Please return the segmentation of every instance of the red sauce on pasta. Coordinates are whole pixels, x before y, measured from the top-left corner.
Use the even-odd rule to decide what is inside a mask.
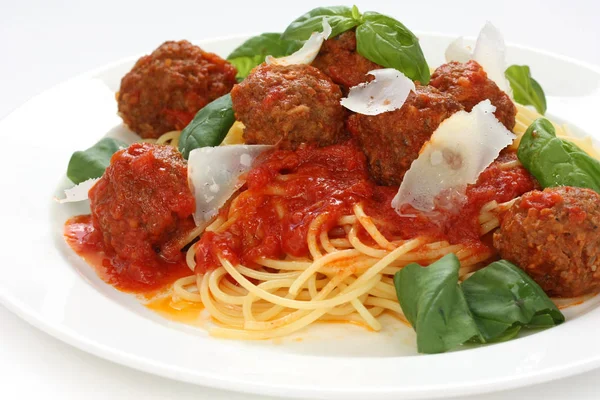
[[[372,196],[373,186],[368,177],[365,157],[353,143],[318,148],[306,146],[295,151],[279,150],[269,153],[258,162],[258,166],[249,172],[246,183],[247,189],[237,196],[228,209],[222,210],[222,215],[228,215],[229,222],[234,221],[221,232],[205,232],[197,246],[197,273],[220,266],[217,256],[221,254],[232,262],[250,265],[258,258],[280,258],[286,253],[297,257],[308,256],[307,239],[309,228],[315,219],[319,219],[320,230],[328,230],[335,226],[339,217],[352,213],[352,205]]]
[[[471,243],[479,242],[479,217],[481,208],[487,203],[493,200],[499,203],[504,203],[536,188],[537,184],[535,180],[524,167],[520,166],[508,168],[503,168],[504,164],[516,160],[516,153],[504,153],[485,170],[479,176],[476,184],[468,186],[466,191],[467,203],[452,220],[447,229],[448,237],[451,242],[467,241]]]
[[[365,203],[365,211],[367,215],[371,216],[386,237],[393,236],[405,239],[424,236],[439,240],[446,240],[453,244],[464,244],[482,251],[489,250],[491,246],[486,239],[481,237],[479,217],[483,206],[487,203],[494,200],[499,203],[503,203],[534,189],[536,185],[534,178],[521,166],[506,168],[501,167],[506,163],[517,159],[514,153],[507,153],[502,155],[481,173],[476,183],[467,187],[465,203],[460,207],[456,207],[450,210],[437,210],[433,213],[423,213],[413,209],[404,210],[404,216],[397,215],[390,205],[391,201],[397,192],[398,187],[377,187],[373,198]]]
[[[245,189],[220,214],[228,221],[215,232],[205,232],[197,245],[196,273],[219,267],[219,253],[234,265],[240,263],[251,267],[258,258],[280,259],[287,254],[297,257],[309,256],[308,239],[311,226],[318,241],[320,232],[332,230],[341,216],[353,214],[353,206],[360,201],[364,209],[387,238],[411,239],[420,236],[468,245],[486,252],[491,247],[481,241],[479,215],[482,206],[492,200],[504,202],[534,188],[533,178],[521,167],[502,169],[500,164],[514,159],[514,155],[503,156],[482,173],[477,183],[468,187],[464,207],[448,211],[437,212],[436,217],[416,211],[410,215],[399,216],[389,204],[399,188],[377,186],[370,180],[364,155],[352,141],[343,144],[320,148],[308,146],[295,151],[278,150],[264,155],[248,175]],[[369,243],[370,237],[362,230],[358,236]]]

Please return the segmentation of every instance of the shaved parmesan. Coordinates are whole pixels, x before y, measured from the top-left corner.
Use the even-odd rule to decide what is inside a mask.
[[[499,30],[492,24],[488,21],[481,30],[476,42],[475,48],[471,51],[470,47],[464,45],[463,37],[459,37],[450,44],[445,52],[446,62],[455,61],[463,63],[471,59],[480,64],[490,79],[494,81],[498,86],[502,90],[511,96],[511,88],[504,74],[507,67],[505,58],[506,48],[503,36]]]
[[[504,39],[499,30],[493,26],[490,22],[486,22],[479,35],[473,53],[473,59],[481,65],[490,79],[496,83],[500,89],[509,94],[510,87],[505,76],[506,66],[505,54],[506,50]]]
[[[62,199],[56,199],[60,203],[77,202],[84,201],[88,199],[88,192],[95,184],[100,178],[95,178],[93,179],[89,179],[69,189],[64,190],[66,198]]]
[[[331,27],[325,17],[322,19],[323,32],[313,32],[310,37],[299,50],[288,56],[279,58],[275,58],[270,55],[268,55],[265,59],[266,64],[273,65],[282,65],[282,66],[298,64],[311,64],[314,60],[319,52],[323,42],[329,37],[332,31]]]
[[[419,155],[405,175],[398,192],[392,201],[392,205],[400,215],[405,204],[422,211],[433,211],[437,205],[446,204],[464,195],[467,185],[475,183],[480,173],[496,159],[502,149],[511,144],[515,137],[494,115],[495,108],[489,100],[484,100],[474,107],[471,112],[459,111],[441,123],[429,140],[422,148]]]
[[[465,63],[469,61],[472,57],[472,49],[470,46],[466,46],[464,43],[463,37],[458,37],[449,45],[445,52],[445,57],[447,62],[456,61],[461,63]]]
[[[191,151],[188,160],[188,182],[195,199],[196,207],[194,219],[197,226],[207,225],[212,217],[217,216],[218,211],[227,201],[244,183],[242,176],[249,171],[256,157],[265,151],[275,147],[266,145],[227,145],[229,146],[203,147]]]
[[[401,108],[409,94],[411,90],[415,92],[415,85],[413,81],[407,77],[401,72],[392,68],[369,71],[368,74],[376,77],[373,81],[360,84],[351,88],[347,97],[341,100],[341,104],[348,109],[355,112],[366,115],[376,115]]]

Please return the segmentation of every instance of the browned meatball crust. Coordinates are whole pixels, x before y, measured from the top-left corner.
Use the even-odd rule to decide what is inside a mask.
[[[500,230],[494,234],[494,244],[503,258],[516,264],[532,277],[549,296],[572,297],[594,292],[600,290],[600,195],[592,190],[572,187],[557,187],[526,193],[509,209],[503,218]]]
[[[458,102],[462,104],[466,111],[471,111],[474,106],[485,99],[489,99],[496,108],[495,115],[509,130],[512,130],[515,124],[516,108],[514,104],[507,94],[501,90],[492,80],[488,79],[487,74],[477,62],[471,60],[466,63],[452,62],[439,66],[432,75],[429,84],[437,88],[441,91],[452,95]]]
[[[333,38],[326,40],[323,44],[318,55],[311,65],[322,71],[330,77],[334,83],[340,85],[344,94],[348,93],[349,88],[374,79],[372,76],[366,75],[369,71],[382,68],[381,66],[367,59],[356,52],[356,39],[355,32],[352,30],[343,33]]]
[[[343,127],[344,111],[340,103],[341,91],[327,76],[317,69],[308,65],[298,65],[282,66],[262,64],[254,69],[246,79],[234,87],[231,93],[235,117],[245,125],[244,138],[247,144],[276,144],[285,149],[296,149],[299,144],[309,142],[324,146],[336,143],[345,138]]]
[[[416,85],[416,93],[411,91],[404,104],[400,109],[372,116],[359,114],[352,115],[347,121],[348,129],[353,136],[357,138],[368,159],[370,173],[377,182],[383,185],[400,185],[405,174],[411,164],[418,156],[420,149],[443,120],[462,109],[461,105],[450,96],[431,87]]]
[[[206,52],[186,41],[167,41],[152,53],[139,59],[130,72],[123,77],[120,89],[117,94],[118,110],[126,125],[144,138],[156,138],[169,131],[183,129],[193,118],[197,111],[213,100],[229,92],[236,82],[236,71],[235,67],[215,54]]]
[[[191,215],[195,210],[195,202],[187,181],[187,166],[181,154],[171,146],[146,143],[134,143],[129,147],[114,154],[109,165],[101,179],[95,184],[89,192],[91,212],[94,226],[102,234],[107,251],[115,254],[121,259],[135,264],[152,265],[160,257],[168,261],[176,261],[182,257],[180,241],[195,226]]]

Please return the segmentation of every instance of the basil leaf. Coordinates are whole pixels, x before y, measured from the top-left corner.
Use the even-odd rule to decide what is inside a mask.
[[[293,53],[301,47],[301,43],[294,40],[288,40],[282,39],[280,33],[263,33],[263,34],[250,38],[234,50],[226,59],[238,69],[237,78],[245,78],[253,68],[262,63],[267,55],[271,55],[275,57],[281,57],[289,55]]]
[[[524,272],[510,262],[503,260],[495,262],[476,272],[459,286],[458,280],[459,262],[455,254],[449,254],[429,266],[424,268],[414,263],[405,267],[395,274],[394,282],[399,302],[406,317],[416,331],[418,351],[422,353],[437,353],[446,351],[464,343],[487,343],[505,341],[516,337],[522,328],[548,328],[565,322],[564,316],[538,285]]]
[[[527,328],[534,329],[538,329],[550,327],[558,324],[554,319],[552,315],[546,314],[538,314],[540,315],[535,315],[527,325]],[[564,315],[563,318],[564,320]]]
[[[288,40],[297,40],[304,41],[308,39],[313,32],[322,32],[322,23],[323,17],[326,17],[328,22],[332,29],[330,39],[353,28],[359,24],[362,18],[355,5],[352,9],[345,6],[333,6],[331,7],[322,7],[316,8],[301,16],[292,22],[286,29],[282,35],[282,38]]]
[[[353,5],[353,7],[351,9],[352,18],[356,20],[357,21],[362,22],[362,15],[359,11],[358,7],[355,5]]]
[[[266,56],[256,55],[258,56],[244,57],[236,58],[227,60],[236,67],[237,71],[236,78],[238,82],[240,82],[249,75],[250,71],[255,67],[261,64],[264,60]]]
[[[517,153],[519,160],[524,166],[538,181],[543,187],[570,186],[588,188],[600,193],[600,162],[589,155],[573,143],[556,137],[555,130],[552,124],[544,118],[539,118],[533,122],[522,137]]]
[[[527,66],[512,65],[505,71],[505,75],[513,91],[514,100],[523,105],[533,105],[540,114],[545,114],[547,108],[545,94],[538,82],[531,77],[530,68]]]
[[[520,332],[522,327],[518,325],[516,325],[508,329],[501,335],[493,339],[488,340],[488,343],[498,343],[507,341],[511,340],[517,336]]]
[[[462,283],[462,289],[470,310],[480,331],[486,342],[506,340],[515,336],[522,327],[546,328],[560,324],[565,320],[564,316],[538,285],[527,274],[510,262],[503,260],[492,263],[486,267],[476,272]]]
[[[425,85],[430,81],[430,70],[416,36],[400,22],[390,17],[374,12],[365,12],[362,18],[364,22],[356,28],[357,52],[366,58],[386,68],[394,68],[402,72],[408,77]]]
[[[119,150],[128,147],[125,143],[112,138],[104,138],[86,150],[74,152],[70,159],[67,170],[67,176],[73,183],[78,184],[89,179],[98,178],[102,176],[106,168],[109,166],[112,155]]]
[[[235,121],[231,98],[230,94],[226,94],[210,103],[198,111],[194,118],[183,130],[181,134],[178,147],[184,158],[188,158],[190,152],[197,148],[211,146],[216,146],[220,144]]]
[[[438,353],[447,351],[473,338],[482,340],[477,326],[469,310],[465,298],[458,282],[458,273],[460,266],[458,259],[454,254],[450,254],[426,267],[422,267],[415,263],[409,264],[394,275],[394,282],[398,298],[402,309],[406,317],[417,333],[417,343],[418,351],[422,353]]]

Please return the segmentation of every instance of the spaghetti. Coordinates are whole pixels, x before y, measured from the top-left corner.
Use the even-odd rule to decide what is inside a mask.
[[[173,296],[186,301],[202,303],[217,324],[209,330],[215,336],[240,339],[265,339],[284,336],[299,330],[316,321],[339,321],[360,323],[378,332],[382,327],[377,317],[387,310],[404,321],[402,310],[397,302],[392,276],[404,266],[412,262],[428,264],[450,253],[455,253],[461,262],[460,276],[464,276],[473,271],[480,262],[489,258],[492,253],[476,251],[464,245],[455,245],[422,237],[406,240],[387,240],[369,216],[365,214],[361,203],[353,207],[354,214],[339,217],[336,228],[344,229],[346,236],[330,238],[328,233],[316,226],[309,230],[307,239],[311,252],[311,258],[259,259],[255,261],[261,268],[250,268],[240,264],[234,265],[224,257],[219,258],[220,266],[201,275],[194,275],[179,279],[173,286]],[[492,215],[499,206],[495,202],[487,205],[482,232],[489,227],[488,214]],[[194,259],[196,246],[192,244],[187,254],[188,265],[193,271],[196,266]],[[220,218],[208,227],[207,231],[219,232],[227,222]],[[375,244],[368,244],[358,238],[356,231],[364,229]]]
[[[179,143],[179,139],[182,131],[176,130],[174,131],[170,131],[163,134],[159,137],[157,139],[149,138],[141,140],[141,142],[158,144],[167,145],[177,148]]]
[[[187,245],[186,262],[193,274],[179,279],[173,285],[172,300],[176,302],[182,300],[204,306],[215,324],[208,330],[214,336],[236,339],[266,339],[285,336],[302,329],[316,321],[332,321],[356,323],[375,331],[383,329],[377,317],[387,312],[406,322],[396,296],[393,280],[394,274],[412,261],[426,266],[450,253],[455,253],[461,262],[460,278],[465,279],[495,254],[493,249],[476,247],[421,235],[406,240],[383,234],[376,218],[368,216],[361,201],[354,204],[351,213],[338,217],[334,227],[318,216],[312,220],[306,234],[306,242],[309,252],[308,256],[298,257],[288,254],[283,259],[264,257],[253,258],[250,265],[232,261],[222,255],[218,256],[215,265],[197,274],[196,254],[199,244],[196,240],[204,232],[223,233],[234,225],[239,214],[238,206],[245,201],[240,195],[232,200],[225,213],[221,213],[206,229],[198,228],[189,233],[182,243]],[[479,236],[483,237],[499,227],[501,214],[516,201],[514,197],[502,203],[492,200],[484,203],[478,211]],[[512,148],[516,151],[521,137],[533,121],[542,116],[527,107],[516,105],[518,110],[514,132],[517,136]],[[600,157],[590,138],[580,138],[566,125],[555,125],[557,136],[572,141],[596,158]],[[226,136],[223,145],[242,143],[243,124],[236,122]],[[154,140],[158,144],[178,145],[180,132],[173,130]],[[523,168],[517,158],[498,163],[498,170],[507,171]],[[271,196],[285,195],[285,190],[274,184],[268,191]],[[291,178],[281,175],[276,179],[283,183]],[[285,212],[279,208],[278,213],[280,218]],[[367,240],[360,236],[359,232],[367,235]]]
[[[181,134],[182,131],[174,130],[163,134],[156,139],[150,138],[144,139],[140,141],[142,142],[158,144],[169,145],[176,148],[178,147]],[[242,135],[244,127],[242,123],[238,121],[236,121],[229,130],[221,145],[225,145],[240,144],[244,143]]]
[[[600,151],[589,136],[585,136],[583,137],[574,132],[572,128],[567,124],[560,125],[550,120],[556,131],[556,136],[560,138],[568,140],[575,144],[591,156],[597,159],[600,159]],[[532,123],[539,118],[543,118],[543,116],[535,111],[523,105],[515,104],[517,108],[516,123],[513,132],[518,136],[511,147],[515,152],[519,145],[521,137]]]
[[[378,215],[369,215],[363,202],[359,201],[352,205],[349,213],[339,216],[333,225],[322,217],[328,213],[318,214],[310,223],[305,237],[308,254],[300,257],[287,253],[283,258],[255,257],[247,263],[240,259],[232,260],[222,254],[218,255],[211,268],[198,268],[196,257],[201,244],[195,240],[203,233],[223,234],[233,227],[244,212],[243,206],[250,194],[236,196],[206,229],[196,229],[187,236],[186,243],[192,243],[186,253],[186,262],[193,274],[176,280],[171,295],[175,302],[182,300],[203,305],[215,324],[208,330],[214,336],[239,339],[266,339],[285,336],[302,329],[316,321],[334,321],[356,323],[378,332],[382,327],[377,317],[384,313],[389,313],[406,322],[396,296],[393,280],[394,274],[409,263],[416,262],[426,266],[450,253],[455,253],[461,262],[460,277],[465,279],[496,253],[492,248],[451,241],[447,239],[421,234],[409,239],[403,239],[386,231],[386,221]],[[500,202],[500,197],[483,203],[477,210],[478,237],[482,237],[494,231],[500,224],[499,214],[509,208],[518,194],[514,194]],[[279,174],[265,191],[272,197],[285,196],[285,185],[294,180],[293,176]],[[522,168],[517,159],[508,159],[498,163],[497,170],[501,173]],[[234,126],[228,135],[233,143],[239,141],[240,126]],[[520,109],[517,119],[521,123],[531,116]],[[280,208],[277,212],[280,218],[286,212]],[[273,208],[283,207],[274,201]]]

